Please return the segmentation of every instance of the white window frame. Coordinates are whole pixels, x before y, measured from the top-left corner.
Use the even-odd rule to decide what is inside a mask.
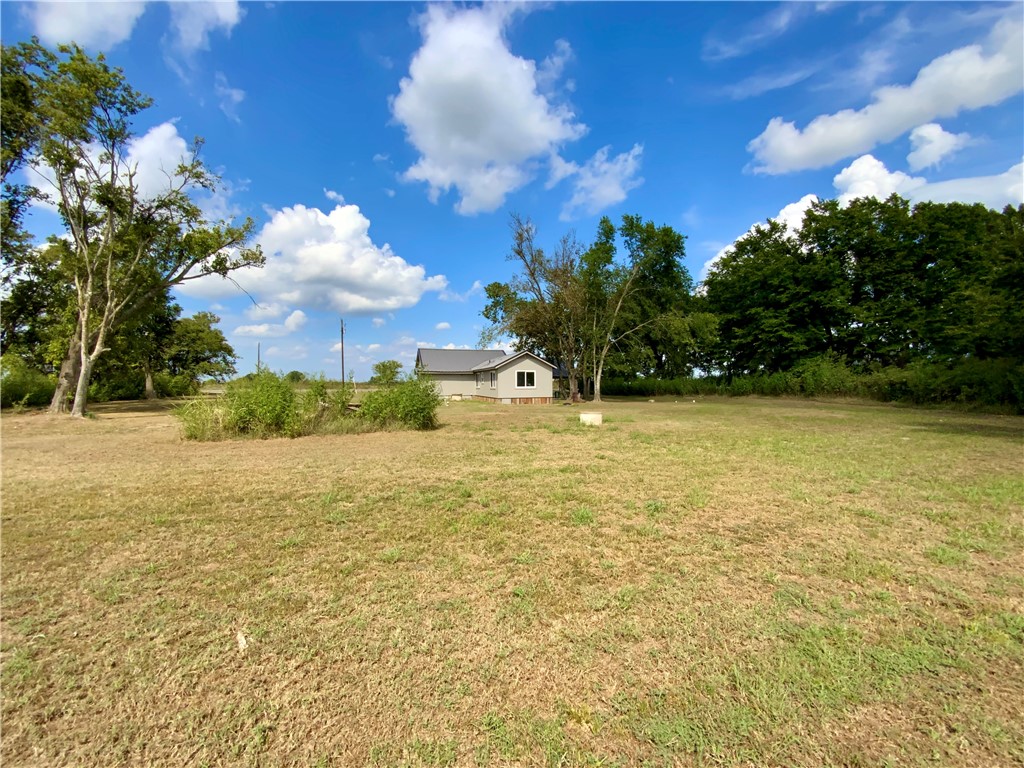
[[[497,371],[490,371],[490,389],[497,389]]]
[[[482,382],[482,373],[476,373],[475,378],[475,385],[476,389],[481,388]]]
[[[536,370],[518,370],[516,373],[516,389],[536,389]],[[526,383],[531,377],[533,382],[532,384]],[[520,379],[521,375],[524,383],[520,385]]]

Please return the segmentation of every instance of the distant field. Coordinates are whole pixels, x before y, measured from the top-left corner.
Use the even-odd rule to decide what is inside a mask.
[[[208,444],[184,443],[170,414],[146,404],[99,406],[96,418],[77,422],[35,414],[2,416],[2,765],[7,766],[97,765],[426,766],[926,765],[1003,766],[1024,763],[1024,419],[860,404],[748,399],[605,403],[602,428],[580,427],[577,407],[454,404],[443,408],[441,430]]]

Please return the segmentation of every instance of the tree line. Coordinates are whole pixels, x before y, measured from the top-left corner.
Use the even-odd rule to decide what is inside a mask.
[[[568,380],[568,396],[675,393],[847,394],[920,402],[972,401],[1020,408],[1024,402],[1024,205],[996,211],[975,203],[909,203],[895,194],[886,200],[863,198],[844,205],[833,199],[812,204],[796,231],[777,221],[755,227],[714,264],[704,282],[696,287],[683,264],[685,237],[668,227],[626,215],[618,227],[604,217],[592,244],[580,245],[572,234],[563,237],[550,255],[536,244],[537,230],[529,220],[513,215],[511,259],[518,268],[512,280],[487,286],[485,343],[507,334],[519,346],[558,361]]]
[[[202,208],[202,197],[216,191],[219,180],[200,159],[202,140],[197,138],[175,169],[165,169],[166,183],[158,192],[141,188],[138,165],[131,155],[135,119],[152,105],[152,100],[132,88],[120,69],[109,67],[102,54],[92,58],[76,45],[48,49],[35,41],[2,48],[2,260],[3,359],[17,358],[16,368],[34,364],[59,368],[50,410],[84,416],[93,378],[101,373],[108,382],[118,369],[140,371],[146,388],[152,393],[154,373],[196,378],[233,372],[234,355],[209,312],[183,319],[169,292],[175,285],[207,275],[227,277],[236,269],[264,264],[260,247],[249,247],[255,224],[250,218],[239,224],[211,220]],[[56,208],[65,232],[36,248],[23,221],[30,205],[44,202]],[[24,182],[24,170],[36,169],[39,186]]]

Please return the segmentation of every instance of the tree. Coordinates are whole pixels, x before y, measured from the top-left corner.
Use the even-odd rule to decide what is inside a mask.
[[[402,367],[400,362],[393,360],[386,360],[375,363],[372,367],[373,373],[370,379],[370,383],[379,386],[389,386],[394,384],[398,381]]]
[[[582,250],[571,233],[561,239],[551,257],[535,244],[536,229],[530,220],[513,214],[510,225],[514,241],[507,260],[517,262],[521,271],[507,283],[492,283],[484,289],[489,300],[482,314],[492,324],[481,334],[481,343],[488,346],[501,336],[512,336],[517,350],[529,350],[561,364],[568,372],[570,400],[579,401],[578,383],[583,350],[584,310],[586,301],[578,274]]]
[[[199,312],[192,316],[176,320],[172,327],[170,337],[164,348],[165,370],[173,376],[186,377],[195,384],[207,378],[222,382],[236,373],[235,363],[237,356],[221,330],[214,327],[221,319],[211,312]]]
[[[484,338],[491,341],[496,333],[513,335],[517,348],[534,350],[561,363],[568,370],[571,399],[579,400],[578,381],[584,371],[592,377],[594,401],[601,401],[601,382],[610,354],[630,342],[641,331],[665,324],[673,313],[683,312],[691,281],[682,263],[684,237],[669,227],[659,227],[636,216],[625,216],[618,232],[608,217],[601,218],[595,242],[584,251],[571,232],[563,237],[551,257],[535,245],[535,229],[530,221],[512,216],[513,247],[509,259],[518,263],[520,271],[509,283],[491,283],[486,290],[489,301],[482,314],[492,323]],[[622,236],[628,256],[623,262],[616,259],[616,235]],[[672,299],[651,299],[649,293],[662,297],[671,295]],[[668,284],[667,292],[657,287],[662,283]]]
[[[618,233],[622,237],[627,253],[626,263],[615,263],[615,228],[606,216],[600,221],[596,241],[583,257],[580,279],[585,287],[588,341],[594,389],[593,400],[601,402],[601,383],[609,356],[613,349],[636,340],[633,350],[649,349],[655,340],[663,345],[686,326],[682,322],[692,283],[683,263],[685,237],[668,226],[659,226],[636,215],[624,215]],[[650,354],[655,367],[665,362],[665,350],[657,349]],[[638,338],[646,332],[646,339]]]
[[[26,165],[37,144],[37,119],[35,89],[30,70],[38,59],[34,47],[21,45],[16,47],[3,46],[0,52],[2,72],[0,76],[0,113],[4,117],[0,123],[0,189],[0,251],[3,261],[4,284],[17,272],[31,249],[31,239],[22,226],[22,219],[31,201],[38,196],[38,191],[29,185],[11,182],[12,175]]]
[[[34,42],[22,46],[35,89],[35,109],[38,119],[31,162],[44,177],[51,178],[53,195],[71,243],[61,266],[74,284],[75,330],[71,337],[51,410],[62,411],[72,382],[75,388],[72,416],[84,416],[90,379],[96,360],[107,351],[110,337],[120,324],[137,315],[167,288],[209,274],[228,275],[232,270],[264,263],[260,249],[245,247],[255,227],[251,218],[238,226],[208,222],[194,197],[199,190],[214,190],[218,181],[198,159],[202,142],[196,139],[188,156],[168,175],[166,189],[148,198],[139,188],[137,169],[129,157],[133,118],[151,105],[151,100],[129,87],[121,70],[109,68],[102,55],[92,59],[77,46],[61,46],[55,54]]]

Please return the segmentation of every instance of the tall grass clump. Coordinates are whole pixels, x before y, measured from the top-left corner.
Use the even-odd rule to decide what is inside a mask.
[[[227,386],[224,397],[226,401],[227,417],[226,425],[229,431],[257,437],[267,437],[284,434],[295,417],[295,390],[289,382],[268,369],[260,368],[251,378],[232,382]]]
[[[368,393],[360,412],[354,412],[349,408],[354,395],[354,386],[349,382],[332,391],[323,377],[307,379],[301,391],[287,378],[263,368],[229,384],[224,396],[217,398],[196,397],[176,410],[186,439],[206,441],[243,437],[264,438],[283,436],[296,437],[314,434],[356,433],[388,428],[430,429],[437,426],[436,411],[441,400],[431,382],[412,379]]]
[[[442,400],[434,383],[427,377],[414,376],[365,394],[361,406],[361,417],[381,428],[390,428],[403,427],[422,430],[437,428],[437,410]]]
[[[52,399],[56,386],[53,378],[31,367],[20,357],[14,354],[0,356],[0,407],[22,407],[46,405]]]

